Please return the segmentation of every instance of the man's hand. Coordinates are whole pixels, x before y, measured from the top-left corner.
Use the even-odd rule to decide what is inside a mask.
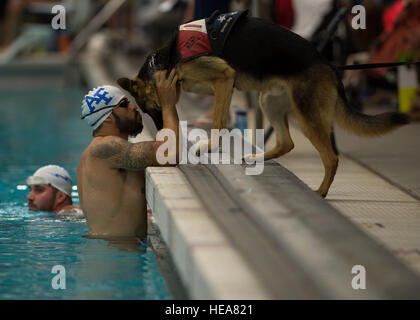
[[[169,153],[169,148],[165,152],[165,156],[168,157],[169,161],[171,164],[179,162],[179,121],[177,112],[175,104],[176,104],[178,96],[176,86],[178,78],[176,74],[175,69],[172,69],[167,79],[166,78],[166,70],[156,72],[154,76],[156,88],[160,104],[162,109],[163,129],[167,129],[171,130],[175,134],[176,140],[176,144],[171,149],[177,152]],[[165,142],[159,142],[163,144]]]
[[[166,70],[157,71],[154,75],[156,89],[157,91],[161,107],[172,107],[176,105],[177,99],[177,95],[176,84],[178,80],[175,69],[172,69],[167,79],[166,78]]]

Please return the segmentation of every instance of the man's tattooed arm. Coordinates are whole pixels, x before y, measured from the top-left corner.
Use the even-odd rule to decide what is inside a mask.
[[[111,167],[117,168],[121,168],[129,170],[142,170],[149,166],[157,166],[159,165],[156,159],[156,150],[162,142],[154,142],[150,141],[137,143],[130,143],[123,139],[116,137],[111,137],[104,142],[91,147],[90,152],[91,156],[98,159],[104,160],[109,163]]]

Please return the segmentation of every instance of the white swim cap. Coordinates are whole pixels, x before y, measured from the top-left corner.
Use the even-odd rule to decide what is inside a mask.
[[[118,88],[110,85],[106,85],[93,89],[86,95],[82,101],[82,119],[85,119],[92,128],[94,130],[99,127],[106,118],[110,115],[112,111],[118,104],[123,97],[125,97],[124,93]]]
[[[40,168],[31,176],[26,179],[28,185],[41,184],[45,184],[50,185],[61,191],[71,197],[72,187],[72,181],[67,171],[63,168],[59,166],[55,165],[48,165]]]

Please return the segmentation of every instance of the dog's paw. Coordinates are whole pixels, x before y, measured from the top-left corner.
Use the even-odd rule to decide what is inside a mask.
[[[264,154],[262,153],[258,154],[248,154],[243,156],[242,160],[247,163],[254,163],[256,161],[264,158]]]
[[[202,141],[198,142],[195,146],[195,153],[198,158],[201,154],[204,154],[209,152],[210,145],[210,141],[208,140],[206,141]]]
[[[251,159],[255,157],[255,154],[247,154],[243,156],[242,159],[243,161],[247,162],[248,159]]]
[[[329,190],[325,191],[321,190],[322,189],[318,189],[316,192],[323,198],[326,198],[328,191]]]

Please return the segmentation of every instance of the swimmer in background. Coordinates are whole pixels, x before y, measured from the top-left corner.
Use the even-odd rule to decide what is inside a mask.
[[[30,189],[30,192],[27,197],[29,210],[34,211],[44,211],[59,214],[72,214],[83,215],[83,213],[79,206],[73,205],[71,196],[72,188],[72,181],[67,171],[63,168],[56,165],[48,165],[40,168],[31,176],[27,177],[27,183]]]
[[[150,166],[160,166],[156,158],[156,151],[166,141],[148,141],[133,143],[128,142],[128,136],[135,136],[143,130],[142,117],[136,106],[129,101],[124,93],[118,88],[111,86],[103,86],[91,90],[82,101],[82,119],[86,120],[93,131],[93,140],[82,153],[77,172],[78,188],[81,206],[86,216],[90,237],[133,237],[144,238],[147,233],[147,215],[145,193],[145,169]],[[167,156],[178,162],[179,126],[179,121],[175,105],[177,100],[176,85],[178,79],[173,69],[166,80],[166,70],[155,72],[155,84],[162,109],[163,123],[163,128],[172,129],[176,136],[176,147],[168,149],[175,151]]]

